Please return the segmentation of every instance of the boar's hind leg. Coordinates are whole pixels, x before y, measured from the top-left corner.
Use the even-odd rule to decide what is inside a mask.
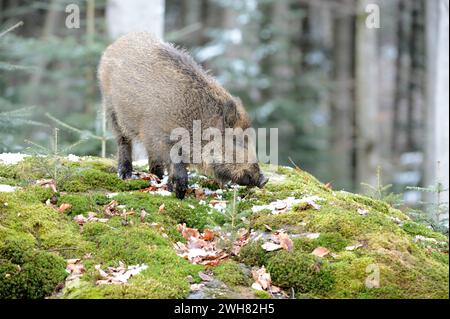
[[[127,179],[132,177],[132,145],[131,140],[125,137],[121,136],[117,138],[118,148],[118,173],[119,177],[123,179]]]
[[[176,198],[183,199],[187,190],[188,184],[188,176],[186,166],[182,162],[177,164],[171,164],[170,168],[169,177],[169,190],[175,190]]]
[[[131,140],[123,135],[119,126],[117,120],[115,113],[111,112],[110,114],[111,126],[115,136],[118,147],[118,174],[120,178],[125,179],[132,177],[132,144]]]

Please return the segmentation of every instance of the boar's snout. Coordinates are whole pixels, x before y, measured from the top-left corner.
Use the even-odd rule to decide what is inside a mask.
[[[259,177],[259,178],[258,182],[256,186],[260,188],[262,188],[266,185],[269,180],[270,179],[266,177],[261,173]]]

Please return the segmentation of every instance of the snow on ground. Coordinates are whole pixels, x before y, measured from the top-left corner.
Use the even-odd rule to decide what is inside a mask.
[[[16,153],[1,153],[0,156],[0,164],[16,164],[22,161],[24,158],[30,156],[26,154]]]
[[[0,192],[12,192],[16,190],[18,188],[8,185],[0,184]]]

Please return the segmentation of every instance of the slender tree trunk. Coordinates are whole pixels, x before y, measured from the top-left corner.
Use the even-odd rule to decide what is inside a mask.
[[[425,166],[426,182],[429,185],[434,185],[441,182],[446,190],[441,196],[441,202],[449,202],[449,95],[449,0],[435,0],[426,2],[427,6],[427,102],[427,126],[426,124],[427,137],[426,168]],[[436,196],[431,200],[436,201]]]
[[[419,36],[420,29],[419,20],[420,0],[413,0],[411,4],[411,30],[409,38],[410,75],[408,86],[408,101],[406,133],[406,146],[408,151],[412,151],[417,150],[417,145],[415,139],[415,132],[417,128],[416,117],[417,100],[419,91],[420,75],[418,56],[421,53],[417,51],[420,39]]]
[[[334,78],[336,82],[334,95],[331,106],[331,126],[332,128],[330,137],[331,157],[331,171],[335,185],[340,188],[351,189],[354,187],[352,180],[352,132],[352,120],[353,98],[352,94],[353,80],[353,62],[352,58],[354,37],[353,36],[353,17],[348,15],[340,15],[335,20],[334,31],[335,29],[335,37]],[[352,4],[353,0],[343,0],[343,4],[348,6]]]
[[[47,66],[48,62],[48,57],[43,55],[38,63],[36,72],[34,72],[30,80],[30,93],[27,98],[26,103],[30,105],[35,105],[40,103],[38,90],[41,82],[44,76],[44,71]],[[42,33],[41,37],[44,41],[49,37],[55,33],[57,22],[61,13],[61,11],[57,9],[58,4],[58,0],[51,0],[46,16]]]
[[[377,62],[378,58],[377,45],[377,28],[368,28],[366,25],[367,14],[365,12],[366,6],[374,2],[370,0],[357,0],[358,14],[356,24],[356,41],[355,46],[356,52],[355,71],[356,75],[355,100],[356,132],[357,136],[356,145],[356,178],[358,183],[367,183],[375,186],[377,180],[376,171],[380,161],[377,146],[378,142],[378,126],[377,122],[378,106],[378,69]]]
[[[399,0],[397,12],[397,48],[396,71],[396,80],[395,78],[396,87],[393,106],[392,135],[391,142],[391,151],[393,158],[397,158],[399,154],[399,137],[401,133],[400,126],[400,114],[401,104],[403,100],[405,91],[404,86],[404,58],[406,50],[405,42],[405,28],[404,17],[406,13],[405,0]]]
[[[291,84],[293,76],[293,71],[291,67],[290,60],[289,49],[291,44],[290,40],[290,26],[289,24],[290,20],[289,16],[290,10],[289,5],[289,1],[276,1],[273,5],[273,11],[272,15],[273,19],[274,35],[277,39],[276,43],[280,46],[277,49],[277,53],[273,55],[272,64],[272,70],[273,76],[276,80],[272,88],[273,92],[273,96],[282,96],[286,94],[291,90],[292,86]]]

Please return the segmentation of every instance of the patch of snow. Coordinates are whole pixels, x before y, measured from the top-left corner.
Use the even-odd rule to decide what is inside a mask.
[[[278,200],[267,205],[261,205],[253,206],[252,209],[253,213],[255,213],[266,209],[270,210],[273,214],[277,214],[285,212],[289,210],[293,205],[302,203],[306,203],[313,207],[314,209],[319,210],[321,206],[317,204],[316,201],[320,201],[324,199],[317,196],[309,196],[301,199],[296,199],[293,197],[289,197],[283,200]]]
[[[26,154],[16,153],[3,153],[1,154],[0,155],[0,163],[3,164],[16,164],[22,161],[23,161],[24,158],[30,156]]]
[[[66,159],[72,162],[77,162],[81,161],[81,157],[78,156],[73,154],[69,154],[66,158],[68,158]]]
[[[16,190],[18,188],[13,186],[2,184],[0,184],[0,192],[12,192]]]
[[[157,190],[153,192],[149,192],[149,194],[154,194],[164,196],[171,196],[172,193],[166,190],[161,189],[157,189]]]

